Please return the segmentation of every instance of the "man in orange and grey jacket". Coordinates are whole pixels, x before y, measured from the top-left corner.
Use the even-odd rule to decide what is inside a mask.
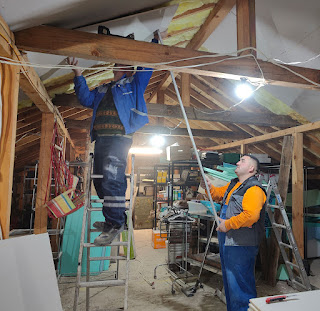
[[[258,159],[250,155],[243,155],[237,165],[235,172],[238,177],[223,187],[214,187],[207,177],[207,181],[212,199],[220,202],[222,199],[222,206],[219,219],[220,223],[216,230],[218,231],[219,247],[224,286],[228,311],[243,311],[248,309],[249,299],[257,297],[254,277],[255,261],[259,246],[260,241],[264,234],[264,226],[266,195],[265,191],[260,183],[255,176],[259,169],[259,163]],[[200,184],[205,188],[204,181]]]

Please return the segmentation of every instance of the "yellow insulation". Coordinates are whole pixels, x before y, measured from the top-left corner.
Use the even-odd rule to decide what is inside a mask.
[[[307,119],[295,111],[287,105],[280,100],[278,99],[261,87],[258,91],[254,93],[254,98],[258,104],[265,107],[266,108],[273,113],[279,115],[287,115],[289,116],[300,123],[304,124],[309,122]]]

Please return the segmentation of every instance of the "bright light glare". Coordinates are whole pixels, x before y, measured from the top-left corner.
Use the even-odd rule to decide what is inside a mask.
[[[235,91],[237,96],[241,99],[244,99],[249,97],[253,93],[253,89],[250,84],[246,83],[248,82],[244,82],[242,83],[241,83],[237,86]]]
[[[164,137],[159,135],[154,135],[156,136],[151,137],[150,142],[152,146],[157,147],[162,147],[164,145],[165,141]]]
[[[137,147],[135,148],[130,148],[129,153],[134,154],[153,155],[156,154],[161,154],[163,151],[161,149],[155,148],[151,148]]]

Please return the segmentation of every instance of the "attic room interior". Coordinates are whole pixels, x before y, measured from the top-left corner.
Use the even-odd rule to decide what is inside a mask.
[[[17,310],[199,310],[318,310],[317,298],[320,284],[320,111],[319,105],[320,75],[320,2],[316,0],[268,0],[144,0],[128,1],[69,0],[43,1],[2,0],[0,12],[0,78],[1,84],[0,197],[0,310]]]

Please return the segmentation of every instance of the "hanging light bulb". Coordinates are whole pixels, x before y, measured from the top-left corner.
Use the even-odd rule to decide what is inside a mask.
[[[164,137],[159,135],[154,135],[156,136],[151,137],[150,142],[152,146],[157,147],[162,147],[164,145],[165,141]]]
[[[249,97],[250,97],[253,92],[253,88],[252,86],[247,79],[243,78],[239,79],[241,80],[240,84],[238,84],[235,91],[237,96],[241,99],[245,99]]]

